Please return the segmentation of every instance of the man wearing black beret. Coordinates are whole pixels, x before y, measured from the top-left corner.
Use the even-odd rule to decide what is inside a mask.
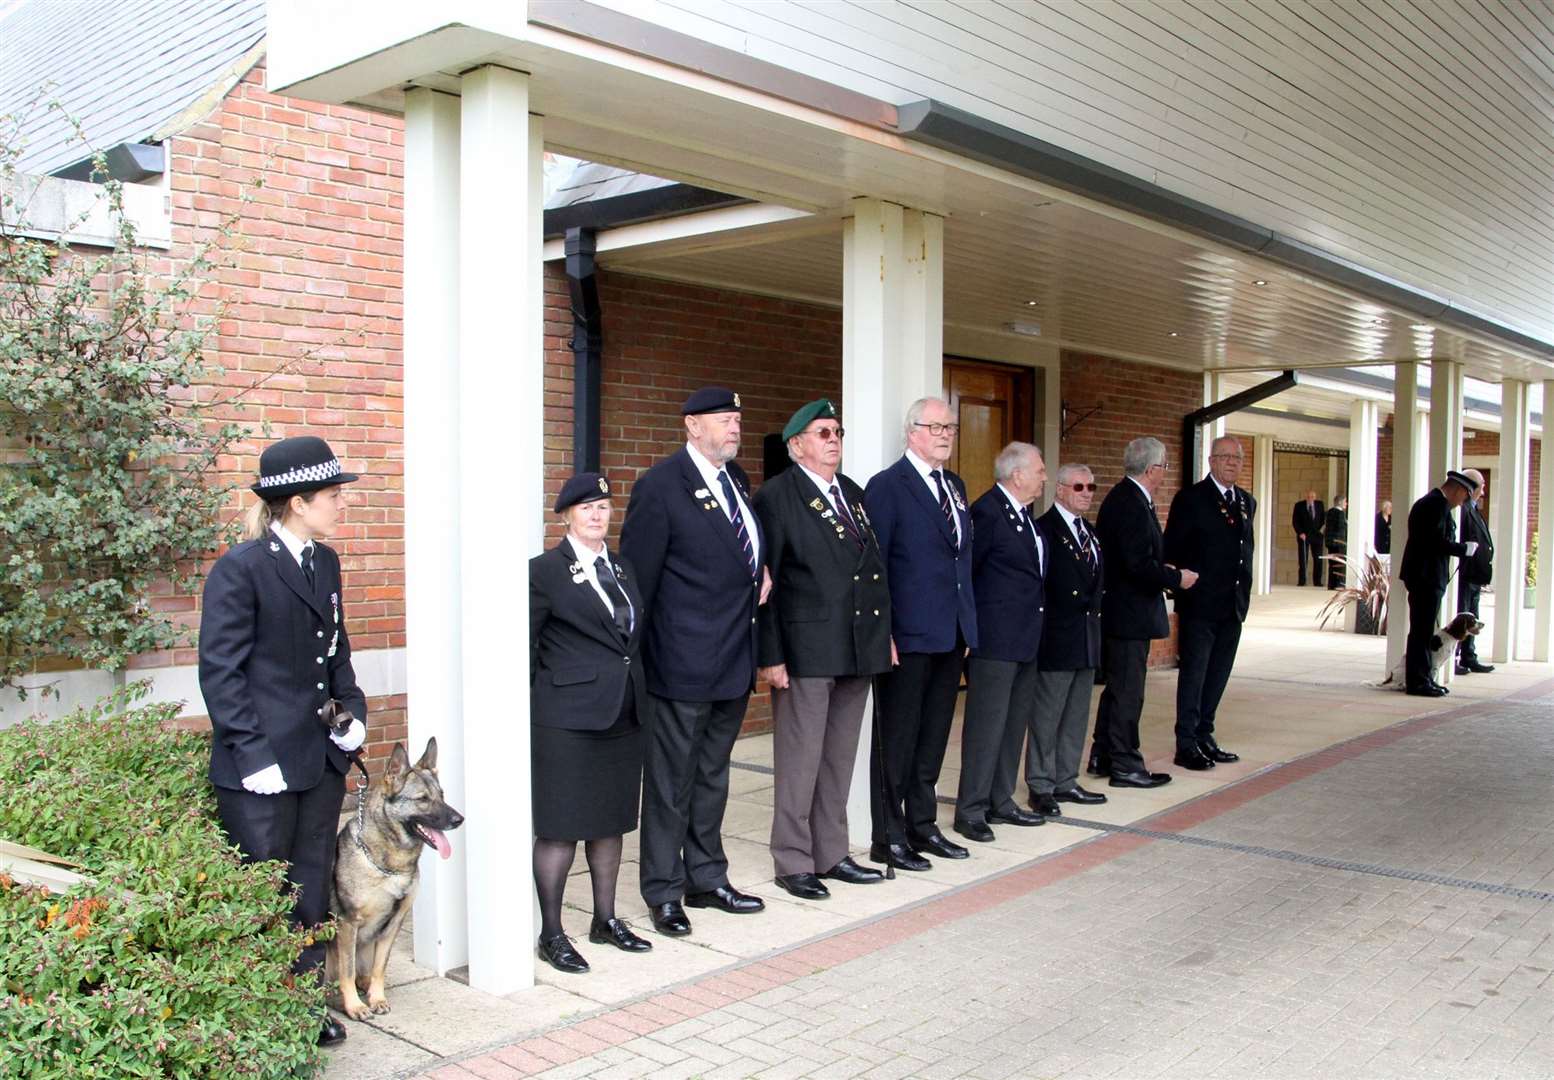
[[[1449,691],[1434,680],[1429,657],[1431,640],[1435,634],[1440,605],[1448,582],[1448,557],[1469,558],[1479,549],[1476,541],[1460,542],[1456,540],[1456,524],[1451,512],[1476,494],[1479,485],[1472,477],[1452,469],[1443,483],[1417,500],[1408,514],[1408,529],[1399,576],[1406,588],[1409,608],[1409,629],[1405,653],[1406,693],[1417,696],[1441,697]]]
[[[682,904],[744,914],[763,910],[762,900],[736,891],[729,882],[720,831],[727,800],[730,756],[753,688],[756,663],[757,608],[764,602],[771,583],[765,571],[766,543],[751,505],[748,477],[734,460],[740,446],[740,395],[720,386],[695,391],[682,406],[687,445],[646,471],[633,487],[621,536],[621,550],[635,566],[648,620],[644,645],[651,702],[642,805],[641,888],[656,930],[675,937],[691,933]]]

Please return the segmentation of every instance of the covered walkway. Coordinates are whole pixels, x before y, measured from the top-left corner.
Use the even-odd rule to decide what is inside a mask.
[[[776,888],[766,847],[771,798],[769,737],[740,741],[726,829],[734,884],[767,898],[767,913],[749,918],[696,911],[691,939],[654,938],[651,956],[629,956],[586,943],[587,877],[579,871],[568,926],[595,969],[575,979],[541,969],[538,986],[499,999],[410,965],[407,949],[391,970],[393,1013],[352,1030],[330,1065],[331,1080],[412,1075],[509,1077],[555,1070],[554,1076],[973,1076],[1318,1075],[1342,1061],[1379,1077],[1472,1064],[1471,1076],[1540,1074],[1553,1007],[1546,983],[1554,956],[1554,831],[1544,770],[1507,768],[1507,763],[1554,754],[1548,665],[1524,663],[1458,681],[1440,705],[1363,686],[1381,671],[1386,640],[1313,629],[1322,591],[1280,588],[1256,601],[1221,718],[1222,739],[1243,761],[1197,775],[1170,766],[1174,671],[1151,673],[1144,727],[1145,755],[1176,780],[1155,791],[1108,791],[1110,803],[1037,829],[1002,828],[968,860],[871,887],[837,888],[828,902],[801,902]],[[632,861],[621,869],[621,913],[646,929]],[[940,791],[954,791],[955,740]]]

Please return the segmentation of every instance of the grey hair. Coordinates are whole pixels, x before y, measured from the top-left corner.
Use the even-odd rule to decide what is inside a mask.
[[[1221,445],[1233,445],[1238,452],[1244,453],[1244,448],[1238,436],[1227,434],[1218,437],[1214,439],[1211,445],[1211,453],[1218,453]]]
[[[1081,463],[1072,462],[1062,464],[1056,472],[1055,483],[1061,486],[1071,483],[1082,475],[1089,476],[1093,481],[1093,472],[1090,467]]]
[[[994,464],[994,477],[996,481],[1002,482],[1011,478],[1014,471],[1026,465],[1032,458],[1041,458],[1041,450],[1034,445],[1026,442],[1014,441],[1005,446],[996,457]]]
[[[908,407],[905,417],[903,428],[903,436],[911,436],[914,427],[920,420],[928,404],[936,402],[941,403],[949,411],[949,403],[940,397],[924,397],[915,401]]]
[[[1152,466],[1164,463],[1166,456],[1166,448],[1161,441],[1153,437],[1146,436],[1133,439],[1124,450],[1123,463],[1125,475],[1132,477],[1142,476]]]

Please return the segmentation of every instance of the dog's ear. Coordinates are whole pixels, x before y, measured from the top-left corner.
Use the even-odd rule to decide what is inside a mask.
[[[396,795],[403,787],[410,767],[407,753],[402,743],[395,742],[383,774],[386,794]]]
[[[438,751],[436,737],[432,736],[428,740],[424,751],[414,767],[435,772],[437,767]]]

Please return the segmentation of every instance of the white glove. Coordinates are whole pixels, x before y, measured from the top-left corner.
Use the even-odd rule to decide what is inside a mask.
[[[1475,541],[1467,541],[1465,544],[1465,557],[1470,558],[1474,556],[1479,547],[1479,543]]]
[[[242,786],[250,792],[263,795],[277,794],[286,790],[287,785],[278,764],[274,764],[258,772],[242,778]]]
[[[352,753],[364,743],[366,731],[364,723],[359,719],[353,718],[349,727],[344,735],[337,735],[331,732],[329,737],[334,744],[345,753]]]

